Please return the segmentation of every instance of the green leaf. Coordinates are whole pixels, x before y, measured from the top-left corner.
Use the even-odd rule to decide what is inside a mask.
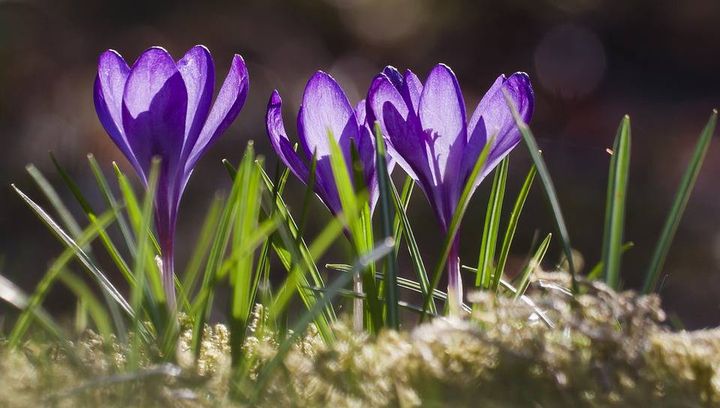
[[[26,319],[29,323],[30,318],[34,318],[46,332],[56,339],[61,340],[65,339],[62,329],[40,305],[31,306],[31,299],[18,287],[8,279],[0,274],[0,299],[22,311],[21,318],[27,313]],[[8,340],[8,344],[11,349],[17,347],[25,331],[20,333],[11,334]],[[20,321],[19,319],[15,326],[17,328]]]
[[[196,360],[200,358],[200,352],[205,324],[209,318],[214,298],[215,288],[217,284],[219,272],[222,265],[222,261],[231,238],[232,229],[236,219],[238,197],[241,193],[242,178],[236,176],[235,169],[226,161],[222,161],[233,177],[233,185],[223,208],[217,228],[215,232],[203,275],[203,279],[192,307],[193,323],[193,334],[191,345]],[[249,154],[252,145],[248,145],[245,154]]]
[[[297,290],[305,306],[310,308],[319,300],[315,294],[301,289],[312,285],[306,280],[309,274],[313,286],[324,287],[324,281],[314,261],[313,256],[299,233],[297,225],[281,195],[277,194],[262,202],[265,214],[277,213],[283,221],[276,234],[283,241],[273,240],[272,246],[274,251],[280,260],[290,277],[296,278],[295,285],[290,285],[291,290]],[[319,316],[315,323],[323,339],[330,342],[334,337],[330,327],[330,322],[335,321],[335,314],[330,304],[326,309],[325,313]],[[257,165],[268,191],[275,191],[275,186],[262,167]],[[335,234],[340,234],[342,230],[342,224],[336,220],[329,225],[335,225]],[[281,313],[277,308],[271,308],[271,313]]]
[[[487,289],[491,287],[494,280],[496,280],[493,275],[502,272],[498,270],[494,271],[493,263],[497,242],[498,233],[509,165],[509,156],[503,159],[495,172],[492,187],[487,206],[477,268],[480,272],[476,277],[475,287]]]
[[[553,212],[556,229],[563,245],[563,249],[568,263],[568,268],[571,275],[573,292],[576,293],[578,289],[576,278],[576,274],[569,234],[561,209],[554,185],[551,178],[534,137],[530,129],[520,116],[514,103],[507,91],[503,90],[504,97],[508,106],[528,148],[530,154],[536,167],[544,188],[545,196]]]
[[[678,189],[676,195],[657,244],[648,269],[643,289],[643,293],[649,293],[656,290],[657,281],[666,259],[670,247],[676,233],[683,214],[703,163],[715,130],[717,122],[717,110],[714,110],[700,136],[690,162],[683,176]]]
[[[510,248],[512,244],[520,216],[532,185],[536,174],[536,167],[533,165],[527,175],[513,207],[503,241],[497,263],[492,289],[496,291],[498,289],[500,280],[504,274],[506,262],[509,255]]]
[[[517,299],[525,293],[529,284],[531,275],[540,266],[549,246],[553,234],[548,234],[544,240],[540,244],[526,266],[520,274],[520,278],[516,286],[517,290],[514,297]]]
[[[595,280],[599,279],[602,275],[604,267],[603,261],[601,260],[588,272],[587,276],[587,280]],[[621,254],[623,255],[630,249],[634,247],[634,242],[630,241],[623,244],[621,248]]]
[[[392,195],[390,188],[391,180],[388,173],[386,157],[386,150],[380,126],[376,121],[375,127],[376,163],[376,172],[378,180],[379,200],[379,206],[382,232],[385,238],[392,238],[393,230],[392,220],[394,216],[393,212]],[[393,329],[399,329],[400,324],[399,319],[399,307],[398,282],[397,261],[395,257],[385,257],[384,286],[384,291],[387,326]]]
[[[78,300],[82,300],[98,331],[103,338],[109,342],[112,341],[112,330],[110,317],[100,301],[96,297],[91,289],[87,286],[83,280],[71,274],[66,269],[59,274],[59,279],[75,296]]]
[[[400,196],[400,206],[404,212],[406,212],[414,189],[414,181],[410,176],[406,176],[403,186],[402,192]],[[393,222],[393,235],[395,238],[395,254],[398,255],[402,241],[403,230],[401,216],[396,213]],[[393,198],[393,203],[395,203],[394,196]],[[394,188],[390,189],[396,191]]]
[[[255,165],[253,146],[249,144],[247,151],[240,166],[240,170],[236,176],[241,179],[241,193],[238,198],[238,206],[231,249],[231,254],[235,260],[235,264],[229,275],[230,291],[230,341],[232,366],[236,367],[240,362],[243,354],[242,350],[252,309],[255,303],[256,294],[253,288],[253,271],[254,249],[270,235],[272,229],[262,230],[264,236],[256,242],[251,251],[242,251],[243,246],[259,229],[258,220],[260,212],[261,194],[261,177]],[[237,256],[232,252],[238,251]]]
[[[477,159],[464,187],[449,226],[448,232],[443,243],[441,256],[434,270],[429,293],[436,289],[450,253],[451,248],[470,200],[474,187],[474,182],[477,178],[485,165],[491,147],[495,140],[494,134],[487,142]],[[420,320],[422,322],[428,309],[429,304],[432,300],[432,296],[426,296],[423,306],[423,311]]]
[[[92,171],[96,180],[97,185],[102,193],[107,205],[112,209],[125,241],[126,245],[132,256],[134,256],[135,245],[133,237],[124,215],[122,211],[121,212],[122,207],[118,202],[110,187],[108,182],[100,166],[92,154],[88,154],[88,159]]]
[[[330,162],[336,187],[343,212],[347,216],[348,226],[355,254],[363,253],[370,249],[372,228],[367,226],[370,222],[368,197],[365,190],[358,194],[352,182],[344,157],[343,152],[332,134],[328,132],[328,143],[330,147]],[[371,326],[367,328],[372,332],[382,327],[382,306],[378,298],[378,289],[374,279],[374,270],[372,264],[367,270],[362,272],[354,281],[354,290],[366,293],[366,308]],[[354,318],[354,325],[357,329],[361,326],[357,312]],[[354,310],[362,310],[362,300],[357,300]],[[359,173],[355,178],[359,178]]]
[[[57,193],[57,192],[40,171],[34,165],[30,164],[25,167],[26,169],[38,186],[48,199],[53,208],[55,209],[63,224],[73,238],[77,239],[79,236],[82,230],[78,223],[69,210],[65,205]]]
[[[54,260],[30,297],[22,308],[23,311],[18,318],[9,337],[9,344],[13,347],[18,345],[24,336],[31,323],[33,317],[37,318],[36,310],[40,307],[52,286],[58,278],[62,271],[75,255],[75,249],[72,247],[68,247]],[[113,219],[113,214],[109,212],[99,218],[96,224],[90,226],[80,234],[77,241],[77,245],[86,246],[96,238],[99,232],[99,228],[108,225]]]
[[[155,157],[152,161],[145,197],[143,201],[141,216],[141,222],[138,229],[138,238],[135,252],[136,256],[133,268],[133,274],[136,284],[131,288],[130,295],[131,306],[137,313],[133,320],[133,329],[136,333],[141,331],[144,323],[144,319],[140,312],[142,308],[146,286],[146,277],[148,273],[146,269],[147,264],[146,260],[151,250],[148,235],[139,233],[150,228],[153,218],[153,204],[158,182],[158,178],[160,166],[160,160]],[[132,336],[128,356],[128,368],[135,369],[139,368],[139,361],[141,350],[141,336]],[[166,325],[156,324],[156,330],[162,330]],[[177,318],[174,313],[170,313],[171,319]],[[150,299],[150,302],[154,304],[157,299]],[[165,303],[166,299],[163,297],[161,302]],[[166,352],[164,355],[175,355]],[[151,271],[150,273],[158,273],[155,271]]]
[[[623,119],[618,129],[610,162],[608,188],[607,192],[605,222],[602,257],[603,267],[603,275],[608,286],[614,289],[619,289],[619,282],[623,237],[624,232],[626,200],[630,161],[631,141],[630,118],[626,115]]]
[[[190,313],[189,297],[194,293],[197,283],[202,265],[213,243],[212,239],[219,226],[219,221],[223,203],[223,199],[219,196],[215,196],[207,212],[191,257],[182,275],[182,282],[179,288],[178,297],[184,306],[187,313]]]
[[[405,200],[399,196],[394,184],[390,183],[389,185],[394,203],[396,216],[399,225],[404,233],[405,238],[412,263],[413,269],[417,277],[423,296],[423,301],[428,304],[428,309],[431,314],[437,314],[437,309],[434,300],[429,294],[431,293],[430,287],[430,283],[422,257],[413,231],[405,209],[407,205],[407,200],[409,200],[409,192],[413,184],[412,179],[408,177],[403,190],[403,196]]]
[[[373,249],[362,255],[354,265],[349,273],[341,275],[325,288],[325,293],[313,307],[302,315],[294,325],[288,337],[281,343],[275,356],[266,364],[258,375],[258,379],[255,389],[254,397],[261,395],[273,373],[281,364],[284,360],[287,354],[297,342],[299,338],[305,334],[309,324],[317,319],[317,318],[330,303],[350,282],[355,275],[361,271],[366,270],[370,264],[393,252],[394,244],[392,239],[387,239]]]

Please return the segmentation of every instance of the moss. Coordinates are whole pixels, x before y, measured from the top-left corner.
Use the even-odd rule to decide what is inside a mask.
[[[385,331],[374,337],[353,332],[341,322],[336,327],[337,341],[331,345],[324,345],[315,331],[310,330],[288,355],[255,404],[262,406],[476,406],[493,407],[526,406],[720,406],[720,330],[672,332],[663,325],[664,316],[656,296],[638,296],[632,292],[616,293],[598,284],[586,284],[584,294],[572,299],[558,290],[548,289],[531,294],[535,306],[485,294],[472,296],[476,306],[470,319],[438,319],[409,331]],[[181,337],[176,366],[150,365],[128,379],[117,373],[125,356],[122,348],[102,341],[90,332],[74,346],[83,363],[81,370],[55,348],[29,343],[21,351],[0,351],[0,406],[31,406],[53,402],[60,406],[102,405],[107,406],[219,406],[242,405],[227,398],[230,378],[228,331],[223,325],[208,327],[199,365],[194,367],[188,347],[191,333],[187,327]],[[274,356],[277,345],[272,334],[252,333],[244,349],[253,362],[248,387],[252,390],[258,370]],[[536,307],[544,311],[554,327],[549,327],[536,315]]]

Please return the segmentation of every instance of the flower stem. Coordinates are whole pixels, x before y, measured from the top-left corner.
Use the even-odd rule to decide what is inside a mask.
[[[174,257],[171,247],[164,250],[162,256],[162,278],[168,309],[170,312],[175,311],[176,307],[176,300],[174,284]]]
[[[460,316],[462,308],[463,298],[463,292],[462,279],[460,271],[459,244],[459,238],[456,237],[451,247],[447,263],[448,283],[448,288],[447,290],[449,315],[455,317]]]

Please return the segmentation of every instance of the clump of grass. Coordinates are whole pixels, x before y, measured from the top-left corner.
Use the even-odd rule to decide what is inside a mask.
[[[305,232],[313,182],[309,182],[302,210],[295,213],[283,194],[289,171],[279,168],[271,175],[250,143],[237,166],[224,160],[231,188],[211,202],[186,271],[175,279],[177,308],[168,307],[158,262],[160,251],[152,224],[157,161],[144,191],[138,192],[116,164],[110,179],[92,156],[87,157],[105,208],[95,208],[60,162],[52,160],[86,220],[80,222],[38,168],[27,167],[49,207],[14,186],[18,195],[64,246],[32,293],[27,294],[0,275],[0,298],[20,310],[1,348],[6,384],[14,384],[12,404],[37,400],[38,389],[52,390],[41,401],[100,403],[114,397],[121,404],[197,404],[250,403],[402,405],[431,402],[510,404],[573,402],[579,404],[637,403],[643,392],[658,401],[672,402],[686,394],[702,403],[718,403],[713,381],[716,361],[702,353],[716,348],[715,336],[701,341],[665,332],[656,298],[614,293],[622,287],[621,257],[630,246],[624,239],[624,217],[631,146],[629,117],[621,122],[610,162],[602,260],[584,278],[572,262],[570,236],[549,174],[531,131],[514,115],[534,162],[510,208],[506,210],[509,158],[497,168],[487,206],[477,265],[463,268],[476,275],[474,305],[461,305],[469,320],[436,320],[413,329],[417,322],[442,315],[448,295],[436,289],[454,236],[459,232],[472,185],[466,186],[435,267],[428,274],[411,221],[407,213],[414,187],[409,178],[399,192],[388,173],[379,171],[379,219],[372,221],[365,187],[352,185],[348,167],[335,144],[332,165],[343,209],[313,238]],[[520,221],[523,209],[538,175],[568,264],[569,277],[548,294],[528,296],[551,244],[552,233],[529,250],[531,255],[514,282],[506,277],[506,265]],[[717,112],[713,113],[700,137],[651,261],[643,291],[652,293],[715,130]],[[60,323],[43,308],[44,298],[58,284],[74,293],[77,310],[73,324]],[[338,239],[349,239],[351,264],[320,264],[328,249]],[[380,128],[375,127],[376,167],[384,170],[387,160]],[[408,256],[414,277],[401,276],[397,268],[399,257]],[[699,355],[670,348],[684,341],[701,344]],[[348,316],[340,312],[345,303],[357,304],[352,331],[347,326]],[[220,309],[228,320],[212,327],[211,315]],[[474,166],[474,175],[483,168],[487,148]],[[230,294],[226,303],[218,302],[220,289]],[[117,270],[122,282],[109,279],[110,269]],[[601,277],[609,288],[589,281]]]

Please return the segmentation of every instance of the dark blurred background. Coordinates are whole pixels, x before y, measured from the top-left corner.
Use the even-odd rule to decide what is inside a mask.
[[[0,0],[0,192],[0,256],[3,260],[2,274],[31,290],[61,247],[9,188],[14,182],[36,199],[43,198],[24,169],[31,161],[47,174],[69,202],[73,200],[55,173],[47,153],[52,150],[92,200],[101,203],[84,156],[92,151],[108,172],[113,159],[130,172],[129,166],[102,129],[93,109],[92,90],[97,57],[104,49],[115,48],[131,63],[149,45],[162,45],[178,58],[193,44],[207,44],[215,59],[218,81],[222,81],[233,53],[243,54],[251,75],[250,96],[237,121],[201,161],[185,195],[179,221],[179,271],[214,193],[227,188],[229,183],[219,159],[239,160],[246,143],[252,138],[273,169],[276,160],[264,133],[264,111],[271,89],[278,88],[284,98],[286,125],[291,134],[304,83],[317,68],[329,71],[340,81],[353,103],[362,98],[373,75],[387,64],[411,68],[423,77],[436,62],[447,62],[457,73],[470,111],[498,74],[527,70],[536,90],[536,112],[532,124],[558,189],[574,245],[584,255],[585,272],[598,261],[601,243],[609,148],[622,115],[630,114],[634,131],[626,238],[637,245],[625,256],[622,274],[625,288],[638,288],[678,183],[698,135],[712,109],[720,105],[720,0],[639,0],[635,1],[551,0],[464,1],[460,0],[188,1]],[[664,306],[690,329],[720,324],[720,181],[720,143],[714,141],[666,265],[662,292]],[[552,232],[551,218],[537,182],[521,222],[510,268],[519,269],[536,231]],[[476,264],[488,184],[475,195],[462,232],[464,264]],[[420,244],[431,265],[438,252],[437,227],[419,190],[410,209]],[[531,162],[522,146],[512,155],[509,202],[513,199]],[[290,203],[299,208],[303,189],[296,179],[289,182]],[[60,293],[50,299],[59,309],[75,305]],[[318,203],[314,207],[318,229],[327,219],[326,211]],[[551,268],[561,253],[556,241],[546,267]],[[346,261],[338,250],[334,260]]]

